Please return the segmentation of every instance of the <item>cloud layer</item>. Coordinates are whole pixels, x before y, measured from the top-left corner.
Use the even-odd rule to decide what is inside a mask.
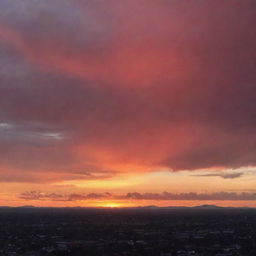
[[[244,193],[226,192],[218,192],[210,194],[206,193],[182,193],[178,194],[166,192],[160,193],[142,193],[134,192],[121,195],[115,195],[108,193],[98,193],[80,194],[74,193],[69,194],[51,193],[36,191],[27,191],[20,194],[18,198],[26,200],[39,200],[62,201],[76,201],[99,200],[145,200],[152,200],[156,201],[163,200],[192,200],[207,201],[211,200],[232,201],[245,201],[256,200],[256,193],[250,193],[242,192]]]
[[[256,118],[255,114],[256,104],[256,57],[255,44],[256,4],[254,0],[224,2],[207,0],[192,2],[176,0],[129,0],[91,1],[59,0],[53,1],[23,0],[2,0],[0,5],[0,171],[3,181],[51,181],[77,179],[77,173],[86,174],[108,176],[118,172],[139,172],[167,168],[171,170],[192,170],[204,168],[236,168],[246,166],[255,166],[256,162]]]

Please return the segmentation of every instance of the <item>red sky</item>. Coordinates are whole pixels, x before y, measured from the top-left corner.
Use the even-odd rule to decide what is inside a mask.
[[[255,108],[256,78],[255,68],[256,64],[256,4],[254,0],[235,0],[225,1],[203,0],[194,1],[178,0],[112,0],[106,1],[72,0],[36,1],[2,0],[0,4],[0,120],[0,205],[15,205],[30,204],[37,205],[128,206],[154,204],[159,205],[194,205],[207,202],[222,205],[242,205],[255,206],[256,164]],[[141,198],[127,196],[138,192]],[[162,198],[163,192],[170,193],[168,197]],[[186,200],[191,193],[196,194]]]

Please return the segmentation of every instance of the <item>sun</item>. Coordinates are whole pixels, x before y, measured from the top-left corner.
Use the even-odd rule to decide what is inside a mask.
[[[112,203],[105,203],[101,205],[102,207],[107,208],[119,208],[122,206],[118,203],[114,203],[110,202]]]

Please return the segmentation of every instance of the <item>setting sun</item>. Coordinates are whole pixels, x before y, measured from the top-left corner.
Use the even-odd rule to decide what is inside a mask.
[[[114,203],[110,202],[111,203],[106,203],[102,204],[102,207],[107,208],[118,208],[122,207],[122,205],[118,203]]]

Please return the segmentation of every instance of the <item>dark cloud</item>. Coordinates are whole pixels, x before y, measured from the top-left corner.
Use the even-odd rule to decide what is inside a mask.
[[[62,201],[76,201],[104,199],[111,197],[111,194],[109,193],[103,193],[105,194],[99,193],[79,194],[75,193],[69,194],[51,193],[47,193],[38,191],[28,191],[21,193],[18,197],[18,198],[26,200],[43,200]]]
[[[205,193],[192,193],[194,192],[176,194],[167,192],[159,193],[140,193],[134,192],[136,193],[128,193],[125,195],[119,197],[123,199],[142,200],[255,200],[256,198],[256,194],[254,193],[241,193],[227,192]]]
[[[51,200],[60,200],[60,201],[64,200],[64,196],[60,194],[54,193],[44,193],[37,191],[28,191],[30,192],[25,192],[19,195],[19,198],[27,200],[46,200],[44,199]]]
[[[229,192],[218,192],[209,194],[205,193],[192,193],[194,192],[176,194],[167,192],[159,193],[143,193],[133,192],[122,195],[111,194],[107,192],[107,193],[72,194],[62,194],[50,193],[35,191],[27,191],[20,194],[17,198],[28,200],[42,200],[65,201],[75,201],[98,200],[106,200],[110,199],[115,200],[157,200],[155,201],[162,200],[197,200],[202,201],[219,200],[224,201],[222,200],[241,201],[256,200],[256,193],[249,193],[245,192],[241,193]]]
[[[233,179],[242,177],[245,174],[242,172],[239,172],[235,173],[213,173],[201,174],[195,175],[193,176],[204,177],[219,177],[225,179]]]
[[[229,3],[212,1],[198,1],[192,4],[185,1],[155,1],[135,0],[99,2],[95,1],[17,1],[2,0],[0,4],[0,173],[9,173],[8,180],[29,180],[31,172],[45,173],[52,172],[58,174],[67,170],[93,173],[102,170],[110,170],[110,175],[119,171],[120,165],[145,166],[144,171],[164,167],[174,170],[190,170],[215,167],[236,168],[243,166],[254,166],[256,162],[256,138],[255,134],[256,122],[255,109],[256,77],[255,73],[256,59],[255,47],[256,43],[255,25],[256,21],[256,6],[254,0],[240,1],[233,0]],[[223,173],[222,178],[236,178],[237,173],[226,177]]]

